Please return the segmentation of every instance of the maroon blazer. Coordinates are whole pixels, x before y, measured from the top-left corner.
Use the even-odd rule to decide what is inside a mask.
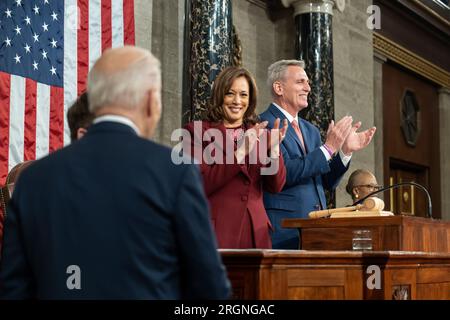
[[[265,166],[258,160],[256,164],[249,164],[248,156],[244,164],[238,164],[233,152],[233,164],[208,164],[202,159],[200,165],[205,191],[209,201],[211,214],[212,222],[218,242],[219,248],[272,248],[270,234],[271,225],[263,204],[263,191],[274,193],[281,192],[286,180],[286,171],[283,159],[280,154],[279,169],[275,175],[261,175],[261,169]],[[223,152],[224,163],[226,159],[225,148],[227,142],[233,145],[235,150],[235,144],[232,138],[226,134],[226,127],[221,123],[214,123],[202,121],[201,138],[199,132],[194,134],[194,122],[189,123],[184,127],[191,133],[191,154],[199,156],[212,141],[202,141],[203,133],[209,129],[217,129],[222,133],[224,149],[216,148],[216,152]],[[193,139],[197,133],[197,140]]]

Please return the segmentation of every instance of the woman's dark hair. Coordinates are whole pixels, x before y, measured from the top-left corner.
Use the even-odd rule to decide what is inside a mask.
[[[257,87],[254,79],[250,72],[244,68],[240,67],[228,67],[221,72],[216,78],[213,85],[209,105],[203,118],[211,122],[220,122],[224,120],[223,104],[224,98],[226,94],[230,89],[235,80],[240,77],[245,77],[249,85],[249,104],[244,116],[243,121],[244,125],[253,125],[258,122],[258,118],[255,112],[257,103]]]

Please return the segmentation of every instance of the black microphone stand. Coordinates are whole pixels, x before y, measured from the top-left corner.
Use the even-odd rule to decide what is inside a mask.
[[[428,203],[428,217],[433,220],[432,213],[432,206],[431,197],[427,189],[423,186],[417,183],[413,182],[402,182],[400,183],[394,184],[375,191],[360,199],[354,203],[353,202],[353,206],[354,206],[361,203],[368,198],[372,196],[390,189],[394,189],[405,185],[411,185],[417,187],[422,190],[423,190],[427,197]]]

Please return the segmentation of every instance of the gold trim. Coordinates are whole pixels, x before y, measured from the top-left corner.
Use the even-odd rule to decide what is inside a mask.
[[[426,11],[445,24],[450,27],[450,22],[445,19],[445,18],[429,7],[417,0],[412,0],[415,4],[420,6],[422,9]]]
[[[248,2],[263,9],[267,10],[267,5],[265,1],[263,0],[247,0],[247,2]]]
[[[374,50],[384,55],[393,61],[407,68],[444,87],[450,88],[450,73],[439,67],[431,63],[423,58],[383,36],[374,32],[373,39]]]

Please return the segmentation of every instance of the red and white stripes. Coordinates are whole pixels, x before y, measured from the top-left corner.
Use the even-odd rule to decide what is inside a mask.
[[[70,143],[69,132],[66,116],[67,110],[75,100],[86,88],[87,75],[89,70],[104,50],[111,47],[119,47],[125,44],[135,45],[135,37],[134,0],[64,0],[64,88],[46,85],[23,77],[0,72],[0,185],[4,184],[6,176],[13,166],[23,161],[37,159]]]

